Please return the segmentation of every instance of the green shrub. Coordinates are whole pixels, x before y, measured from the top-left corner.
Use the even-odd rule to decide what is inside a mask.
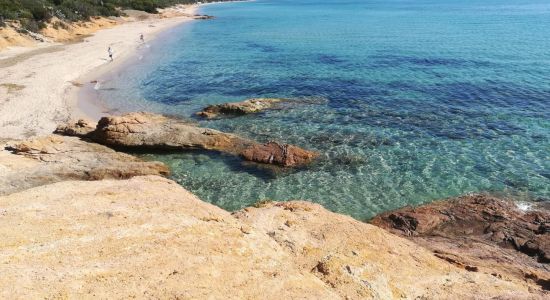
[[[197,2],[200,0],[0,0],[0,26],[4,25],[6,20],[18,20],[25,24],[27,30],[39,28],[44,26],[44,22],[55,16],[63,20],[72,21],[87,20],[93,16],[120,16],[122,12],[118,9],[133,9],[145,11],[151,13],[157,13],[157,9],[166,7],[177,4],[188,4]]]
[[[21,23],[21,28],[24,30],[32,32],[37,32],[41,29],[45,28],[45,23],[43,22],[32,19],[24,19],[20,21]]]
[[[23,0],[22,2],[21,0],[21,5],[31,14],[33,19],[39,21],[48,20],[51,16],[48,8],[46,7],[45,2],[38,0]]]

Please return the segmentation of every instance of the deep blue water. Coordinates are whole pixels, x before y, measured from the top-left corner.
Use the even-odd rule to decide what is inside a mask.
[[[198,21],[174,29],[142,51],[143,59],[113,76],[97,94],[109,106],[123,110],[148,110],[189,117],[206,105],[255,97],[281,97],[298,99],[299,103],[287,109],[242,117],[208,121],[197,120],[201,125],[239,134],[260,141],[276,140],[319,151],[322,155],[320,161],[305,170],[274,172],[243,163],[237,158],[209,153],[154,154],[146,157],[167,162],[174,170],[173,178],[203,199],[230,210],[241,208],[263,199],[306,199],[321,203],[331,210],[346,213],[358,218],[366,218],[385,210],[473,192],[490,192],[525,200],[550,201],[550,2],[539,0],[401,0],[358,1],[313,0],[261,0],[253,2],[206,5],[200,11],[218,17],[210,21]]]

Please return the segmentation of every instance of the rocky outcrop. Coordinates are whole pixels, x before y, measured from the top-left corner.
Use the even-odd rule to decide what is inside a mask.
[[[55,132],[59,134],[79,136],[107,146],[125,149],[129,148],[151,150],[190,150],[197,149],[218,151],[238,155],[249,161],[288,167],[300,166],[311,162],[318,154],[290,145],[283,145],[272,142],[264,145],[260,145],[253,141],[231,134],[207,128],[202,128],[186,122],[156,114],[140,112],[117,116],[102,117],[95,128],[90,123],[83,120],[59,126]]]
[[[435,255],[467,270],[492,274],[497,277],[510,277],[523,278],[538,284],[541,289],[550,290],[550,212],[546,210],[520,210],[514,202],[485,195],[471,195],[444,201],[439,201],[417,207],[407,207],[382,214],[374,218],[371,223],[403,236],[433,251]]]
[[[241,152],[241,156],[247,160],[250,161],[267,164],[273,164],[285,167],[295,167],[307,165],[313,160],[318,157],[318,153],[311,151],[305,150],[295,146],[286,144],[281,144],[274,142],[269,142],[262,145],[257,144],[249,147]]]
[[[213,150],[236,154],[255,142],[234,135],[207,128],[202,128],[178,119],[170,118],[161,115],[143,112],[138,112],[117,116],[110,116],[101,118],[95,127],[83,120],[73,123],[62,125],[57,128],[56,133],[67,135],[74,135],[87,138],[101,144],[113,147],[141,149],[166,150],[188,150],[192,149]]]
[[[153,175],[121,181],[110,180],[87,182],[69,181],[38,187],[0,198],[0,298],[97,298],[226,299],[487,299],[493,297],[500,299],[542,299],[528,283],[510,278],[500,278],[478,272],[469,272],[434,256],[426,249],[374,226],[325,210],[321,206],[305,202],[268,203],[232,214],[201,201],[174,182]]]
[[[8,142],[0,152],[0,195],[7,194],[33,187],[61,181],[78,179],[82,180],[125,179],[140,175],[169,175],[169,168],[160,162],[144,162],[130,155],[118,152],[101,145],[86,142],[74,137],[65,137],[53,135],[48,137],[22,142]]]
[[[213,105],[208,106],[201,111],[197,113],[198,116],[206,118],[215,118],[224,115],[242,115],[261,112],[262,111],[275,108],[277,104],[279,104],[284,101],[284,99],[274,98],[254,98],[239,102],[233,102]]]
[[[211,129],[198,127],[182,121],[155,114],[147,113],[132,113],[121,116],[113,116],[101,118],[97,125],[96,129],[91,135],[92,139],[99,143],[111,146],[135,148],[146,148],[167,150],[188,149],[216,150],[226,152],[236,153],[242,148],[252,144],[253,142],[239,137],[235,135],[226,133]]]

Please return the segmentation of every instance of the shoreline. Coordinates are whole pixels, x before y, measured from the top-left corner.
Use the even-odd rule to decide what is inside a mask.
[[[31,48],[26,52],[33,54],[19,61],[18,55],[3,59],[0,68],[4,72],[0,77],[0,125],[2,129],[0,137],[4,139],[23,139],[51,134],[59,124],[75,118],[88,118],[97,119],[104,110],[99,103],[79,99],[79,93],[83,80],[99,76],[121,68],[136,55],[140,44],[139,35],[143,33],[147,41],[154,40],[161,33],[192,20],[200,5],[178,6],[178,15],[123,23],[114,27],[101,30],[77,43],[55,44],[44,47]],[[113,47],[115,61],[111,63],[107,61],[107,49],[109,45]]]

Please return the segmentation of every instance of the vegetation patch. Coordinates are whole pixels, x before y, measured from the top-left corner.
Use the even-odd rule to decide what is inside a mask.
[[[77,21],[89,21],[91,17],[100,16],[108,17],[113,16],[121,16],[124,9],[131,9],[144,11],[150,13],[158,13],[157,9],[167,7],[178,4],[191,4],[199,2],[198,0],[0,0],[0,26],[5,26],[7,21],[19,21],[24,29],[32,32],[36,32],[45,27],[45,23],[54,17],[70,22]],[[201,1],[203,2],[212,2],[211,1]]]
[[[11,93],[19,91],[25,88],[25,86],[24,85],[20,85],[11,83],[2,83],[1,85],[0,83],[0,87],[6,88],[8,93]]]

